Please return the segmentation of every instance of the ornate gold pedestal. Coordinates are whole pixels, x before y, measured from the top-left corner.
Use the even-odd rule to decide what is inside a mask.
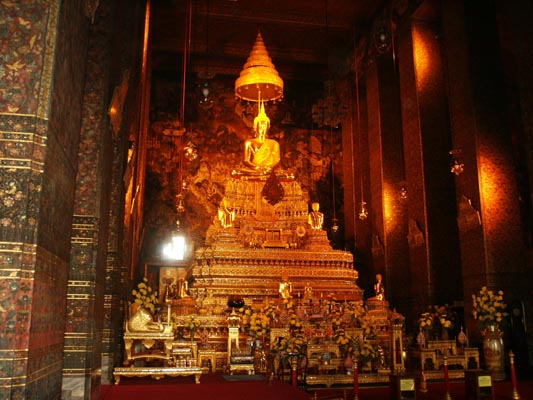
[[[293,297],[304,296],[305,288],[311,288],[316,297],[335,293],[337,300],[362,300],[362,291],[356,284],[358,273],[353,267],[353,256],[347,252],[332,250],[317,251],[285,249],[216,248],[199,250],[192,271],[194,286],[191,290],[197,293],[206,293],[220,304],[225,304],[229,296],[237,294],[242,295],[245,299],[266,299],[275,300],[279,298],[279,285],[284,277],[291,282],[292,286]]]
[[[207,372],[215,372],[216,368],[216,351],[213,349],[198,349],[198,366]],[[204,364],[206,365],[204,368]]]
[[[362,300],[362,290],[355,284],[359,273],[354,269],[352,253],[332,249],[326,231],[309,226],[309,202],[308,195],[294,178],[285,174],[277,173],[278,184],[284,194],[278,202],[269,202],[265,197],[265,189],[269,187],[265,176],[252,176],[247,178],[231,176],[226,183],[224,200],[220,203],[236,215],[230,226],[216,219],[208,230],[205,248],[198,249],[189,275],[194,282],[190,289],[194,296],[201,297],[207,294],[221,304],[225,304],[229,296],[237,294],[254,301],[279,298],[279,284],[283,277],[292,283],[293,297],[303,296],[305,288],[311,287],[316,298],[334,293],[338,300]]]
[[[151,359],[160,359],[165,360],[167,364],[170,364],[172,359],[171,353],[172,347],[172,343],[174,339],[174,334],[171,330],[163,332],[142,332],[124,333],[124,340],[126,356],[124,363],[125,366],[132,364],[135,360],[140,359],[150,360]],[[143,348],[143,351],[137,353],[135,350],[135,346],[138,342]]]
[[[166,376],[174,377],[181,376],[194,376],[195,383],[199,385],[202,372],[200,367],[131,367],[127,368],[115,368],[113,373],[115,380],[115,384],[118,385],[122,376],[127,377],[144,377],[149,376],[155,379],[160,379]]]

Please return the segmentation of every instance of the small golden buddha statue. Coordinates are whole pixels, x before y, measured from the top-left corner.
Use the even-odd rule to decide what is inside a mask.
[[[235,219],[236,214],[236,210],[230,210],[227,206],[227,202],[225,198],[224,198],[219,209],[218,210],[218,218],[222,227],[225,228],[229,228],[233,226],[233,223]]]
[[[275,167],[280,163],[280,147],[278,142],[272,139],[266,137],[268,129],[270,128],[270,120],[265,112],[264,103],[260,101],[258,114],[254,120],[254,129],[256,136],[245,141],[244,148],[244,166],[236,170],[232,170],[232,175],[267,175]]]
[[[324,216],[322,212],[319,211],[319,203],[315,202],[311,204],[312,210],[309,214],[308,217],[308,222],[312,229],[315,230],[321,230],[323,225],[324,220]]]
[[[376,274],[376,279],[377,281],[374,286],[375,293],[375,297],[374,298],[381,301],[385,300],[385,292],[384,287],[382,281],[382,275],[380,274]]]
[[[189,290],[188,285],[188,281],[184,279],[179,279],[178,282],[178,292],[177,297],[180,299],[186,298],[190,296],[188,292]]]
[[[289,279],[285,278],[279,283],[279,292],[282,298],[285,299],[291,299],[292,297],[292,283],[287,280]]]

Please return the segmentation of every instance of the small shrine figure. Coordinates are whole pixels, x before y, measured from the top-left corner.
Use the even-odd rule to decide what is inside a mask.
[[[225,228],[229,228],[233,226],[233,223],[235,219],[236,214],[236,210],[230,210],[227,206],[226,199],[224,199],[222,203],[220,208],[218,210],[218,218],[222,227]]]
[[[311,204],[312,210],[309,214],[308,217],[308,222],[312,229],[315,230],[321,230],[323,225],[324,220],[324,216],[322,212],[319,211],[320,205],[319,207],[319,203],[315,202]]]
[[[176,284],[171,283],[173,284],[169,284],[166,286],[165,297],[165,302],[167,302],[175,298],[176,298],[177,287]]]
[[[384,287],[382,281],[382,275],[380,274],[376,274],[376,279],[377,281],[374,286],[375,294],[375,298],[378,300],[385,300],[385,292]]]
[[[280,294],[283,299],[291,299],[292,297],[292,283],[287,280],[288,279],[283,279],[279,284],[279,292]]]
[[[419,346],[419,348],[424,349],[426,348],[426,339],[424,334],[421,327],[420,329],[419,327],[419,334],[418,334],[416,339]]]
[[[258,113],[254,120],[254,129],[256,136],[245,141],[244,148],[244,167],[237,170],[232,171],[232,175],[267,175],[273,168],[279,164],[280,160],[280,147],[277,141],[266,137],[268,129],[270,128],[270,120],[265,112],[264,103],[260,101]]]
[[[313,289],[310,285],[309,282],[307,282],[305,287],[304,288],[304,299],[309,299],[313,298]]]
[[[468,339],[464,331],[463,325],[462,327],[461,325],[461,329],[459,334],[457,338],[458,344],[459,342],[460,347],[467,347],[468,343]]]
[[[184,279],[179,279],[178,282],[179,287],[178,290],[177,296],[179,299],[187,297],[190,297],[188,291],[188,281]]]

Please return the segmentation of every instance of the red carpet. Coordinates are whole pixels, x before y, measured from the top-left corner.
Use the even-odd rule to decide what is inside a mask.
[[[244,381],[232,382],[224,380],[222,376],[218,374],[202,375],[200,384],[194,384],[193,378],[167,378],[156,380],[149,378],[122,378],[119,385],[102,385],[100,400],[145,400],[149,399],[166,400],[184,399],[201,400],[308,400],[312,399],[331,400],[353,399],[353,389],[320,389],[306,393],[280,381],[269,383],[265,381]],[[359,394],[359,400],[388,400],[392,398],[388,387],[361,387]],[[419,400],[441,400],[445,398],[446,390],[443,382],[428,383],[428,393],[417,392],[415,397]],[[511,400],[513,391],[511,381],[493,382],[494,400]],[[533,381],[518,381],[517,389],[521,400],[533,400]],[[452,382],[450,392],[452,400],[466,400],[464,382]]]
[[[392,399],[389,387],[362,387],[359,392],[359,400],[387,400]],[[424,393],[416,391],[416,400],[445,400],[446,390],[443,382],[431,383],[427,385],[428,392]],[[321,400],[352,400],[354,394],[353,389],[320,390],[316,390],[316,399]],[[494,400],[512,400],[512,386],[511,382],[505,381],[503,382],[493,382],[493,386]],[[517,389],[521,400],[533,400],[533,381],[520,381],[517,385]],[[465,386],[464,382],[452,382],[450,388],[450,393],[452,400],[466,400]],[[488,400],[491,398],[484,396],[483,400]],[[475,400],[472,396],[470,399]]]
[[[202,375],[200,384],[195,384],[193,378],[165,378],[158,380],[150,378],[121,378],[120,385],[102,385],[100,400],[146,400],[150,399],[165,400],[187,399],[198,400],[208,400],[212,399],[223,400],[310,400],[312,396],[281,381],[274,381],[270,383],[263,381],[226,381],[218,374]]]

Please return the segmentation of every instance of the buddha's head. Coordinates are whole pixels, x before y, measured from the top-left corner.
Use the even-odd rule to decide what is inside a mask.
[[[258,115],[255,117],[254,122],[254,131],[259,135],[264,135],[269,128],[270,126],[270,120],[268,116],[267,116],[265,112],[264,103],[260,101]]]

